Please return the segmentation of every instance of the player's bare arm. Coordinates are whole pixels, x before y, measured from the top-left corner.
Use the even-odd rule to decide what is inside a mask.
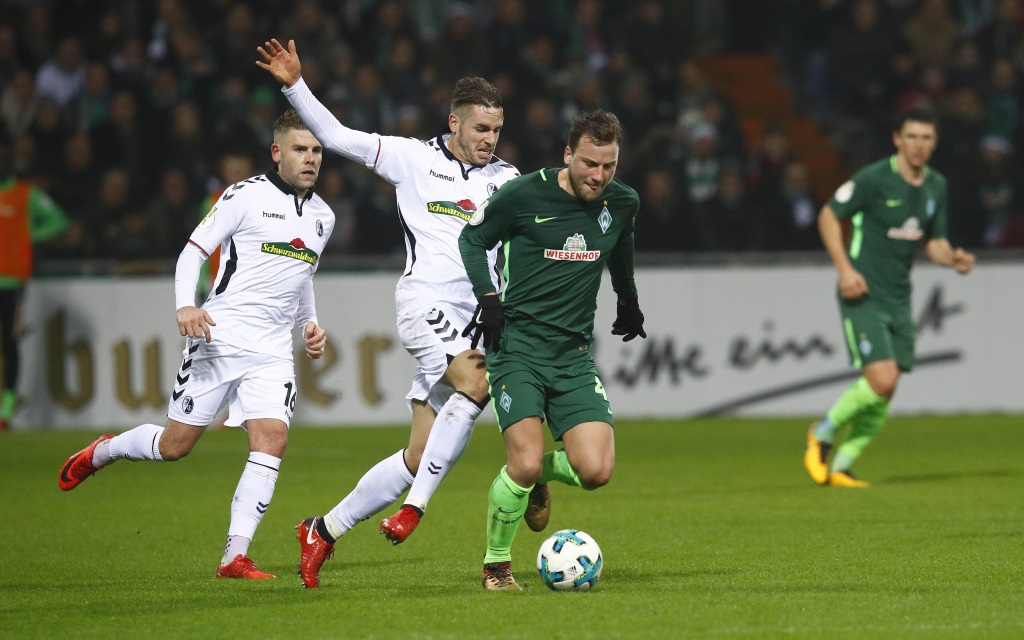
[[[818,218],[819,231],[824,245],[838,273],[839,279],[838,283],[841,295],[847,299],[854,299],[862,297],[869,290],[864,278],[852,265],[847,255],[841,225],[835,213],[827,203],[822,208]]]
[[[185,306],[177,310],[176,317],[180,335],[191,338],[203,335],[208,344],[211,340],[211,326],[216,326],[216,324],[205,310],[192,306]]]
[[[289,40],[287,50],[275,39],[272,39],[257,49],[264,61],[256,61],[257,65],[268,72],[285,87],[292,87],[301,77],[301,64],[296,51],[294,40]]]
[[[931,261],[940,265],[954,268],[958,273],[966,274],[973,268],[975,261],[975,255],[961,248],[953,248],[946,238],[930,240],[926,245],[926,253]]]
[[[323,329],[313,321],[309,321],[306,325],[304,332],[306,355],[311,359],[318,359],[323,355],[327,338],[326,333]]]

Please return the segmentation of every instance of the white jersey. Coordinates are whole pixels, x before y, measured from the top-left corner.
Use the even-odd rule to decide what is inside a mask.
[[[494,156],[487,166],[465,165],[453,156],[445,144],[450,134],[423,141],[410,138],[364,133],[344,127],[312,94],[302,79],[283,92],[309,129],[326,148],[351,159],[360,161],[396,187],[398,212],[404,230],[407,255],[405,270],[396,287],[396,304],[399,314],[430,308],[437,299],[474,308],[476,300],[462,261],[458,243],[459,234],[478,207],[505,182],[520,175],[515,167]],[[492,276],[497,288],[495,269],[496,248],[488,252]]]
[[[293,188],[274,171],[236,183],[227,189],[191,235],[190,242],[209,255],[220,245],[221,263],[213,289],[203,306],[216,324],[211,330],[213,340],[261,353],[292,359],[292,330],[299,318],[300,301],[306,288],[312,289],[312,279],[325,246],[335,225],[335,216],[327,204],[311,190],[300,200]],[[315,312],[311,309],[305,312],[315,319]]]

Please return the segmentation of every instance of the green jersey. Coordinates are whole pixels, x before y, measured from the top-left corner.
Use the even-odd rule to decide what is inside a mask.
[[[947,181],[941,174],[926,166],[923,185],[916,187],[908,183],[898,172],[896,155],[863,168],[837,190],[829,203],[838,218],[852,222],[852,232],[848,252],[853,267],[864,276],[869,288],[868,297],[883,303],[909,304],[911,293],[910,271],[916,251],[922,239],[943,239],[947,232]]]
[[[543,359],[558,356],[570,350],[586,350],[591,342],[598,293],[604,264],[608,265],[614,290],[622,297],[637,298],[633,276],[634,224],[640,201],[635,190],[613,179],[599,199],[588,203],[574,197],[558,186],[558,168],[548,168],[511,180],[487,200],[461,234],[459,243],[463,260],[477,297],[493,291],[485,250],[500,241],[504,251],[504,288],[501,294],[506,318],[501,350]]]

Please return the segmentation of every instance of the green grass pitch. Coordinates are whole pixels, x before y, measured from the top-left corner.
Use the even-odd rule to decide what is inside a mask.
[[[57,472],[66,457],[96,436],[89,432],[0,433],[0,487],[2,498],[0,569],[0,638],[499,638],[881,638],[1024,638],[1024,452],[1020,416],[893,417],[856,469],[874,485],[865,491],[818,488],[804,474],[801,463],[807,419],[621,422],[617,429],[617,468],[612,484],[593,493],[553,485],[553,516],[547,532],[575,527],[593,534],[605,553],[605,573],[589,593],[557,593],[546,590],[535,573],[535,553],[544,536],[521,527],[513,549],[515,574],[528,587],[521,593],[484,593],[479,584],[485,540],[486,490],[505,458],[496,426],[480,425],[464,458],[442,485],[418,531],[404,544],[393,548],[376,532],[381,513],[343,537],[321,572],[321,589],[304,591],[295,570],[299,552],[293,527],[301,518],[331,509],[370,465],[404,445],[406,428],[313,429],[294,426],[276,493],[249,552],[262,569],[279,574],[274,581],[249,582],[214,579],[227,527],[229,502],[247,451],[240,430],[210,430],[188,458],[172,464],[118,462],[68,494],[57,489]]]

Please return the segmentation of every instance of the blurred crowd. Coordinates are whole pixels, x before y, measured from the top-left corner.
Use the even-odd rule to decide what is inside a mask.
[[[40,250],[41,258],[175,258],[212,198],[232,182],[270,169],[271,123],[287,105],[274,81],[255,65],[257,47],[269,38],[295,39],[308,86],[343,123],[359,130],[426,138],[445,128],[451,84],[462,75],[482,75],[498,86],[505,100],[505,125],[496,153],[525,172],[561,163],[568,121],[579,111],[607,108],[619,115],[626,134],[618,177],[641,192],[636,247],[648,252],[820,250],[815,223],[823,186],[811,184],[806,166],[780,126],[769,125],[759,141],[745,140],[734,105],[716,89],[702,62],[705,56],[737,51],[776,55],[799,99],[797,106],[832,134],[850,170],[891,152],[888,123],[895,110],[914,104],[929,104],[940,113],[940,146],[933,164],[950,179],[952,240],[970,247],[1024,247],[1018,153],[1022,143],[1020,78],[1024,68],[1024,0],[397,0],[152,0],[0,0],[0,171],[26,179],[50,194],[72,221],[64,238]],[[331,245],[349,254],[400,254],[405,250],[392,187],[355,163],[327,155],[317,189],[340,218]]]

